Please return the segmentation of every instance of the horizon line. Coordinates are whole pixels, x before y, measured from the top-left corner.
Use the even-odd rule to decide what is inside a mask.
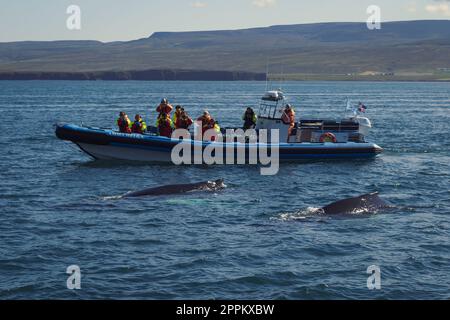
[[[29,42],[32,43],[37,43],[42,42],[46,43],[57,42],[97,42],[103,44],[120,43],[124,43],[143,40],[151,38],[154,35],[158,33],[189,33],[212,32],[239,31],[261,29],[284,26],[314,25],[335,24],[366,24],[366,22],[356,21],[329,21],[327,22],[297,23],[295,24],[279,24],[264,26],[258,26],[245,28],[227,29],[220,29],[198,30],[174,31],[156,31],[152,33],[147,37],[125,40],[118,40],[106,41],[91,39],[68,40],[68,39],[40,40],[21,40],[0,42],[0,44],[23,43]],[[395,20],[382,22],[382,24],[402,23],[413,22],[450,22],[450,19],[415,19],[411,20]]]

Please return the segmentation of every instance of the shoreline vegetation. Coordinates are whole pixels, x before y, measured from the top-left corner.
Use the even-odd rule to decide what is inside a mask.
[[[102,81],[125,81],[129,80],[146,81],[266,81],[266,74],[262,73],[222,71],[208,71],[186,70],[144,70],[142,71],[106,71],[84,72],[0,72],[0,80],[49,80]]]
[[[172,70],[144,70],[142,71],[104,71],[82,72],[0,72],[0,81],[5,80],[39,80],[82,81],[266,81],[266,74],[265,73],[225,71]],[[282,74],[270,74],[267,78],[270,81],[373,81],[380,82],[399,81],[412,82],[416,81],[431,82],[450,82],[450,72],[448,73],[384,74]]]

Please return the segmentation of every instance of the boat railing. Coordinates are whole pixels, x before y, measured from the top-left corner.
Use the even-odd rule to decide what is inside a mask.
[[[355,122],[343,121],[319,120],[309,120],[307,121],[299,121],[297,125],[301,129],[305,129],[325,131],[342,132],[349,132],[353,131],[357,132],[359,129],[359,124]]]

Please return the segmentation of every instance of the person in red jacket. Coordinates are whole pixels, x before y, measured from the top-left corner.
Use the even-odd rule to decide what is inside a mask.
[[[180,115],[177,118],[175,124],[176,129],[184,129],[188,130],[189,128],[193,123],[193,121],[187,114],[182,107]]]
[[[173,106],[169,104],[169,102],[165,97],[163,100],[162,98],[160,105],[157,107],[156,112],[158,112],[158,114],[162,114],[163,113],[169,115],[169,118],[173,108]]]
[[[135,121],[132,125],[132,133],[144,134],[145,133],[147,129],[147,125],[146,124],[143,120],[141,116],[139,114],[135,116]]]
[[[119,118],[117,120],[117,124],[121,133],[131,133],[131,122],[128,116],[125,112],[120,112]]]
[[[205,110],[202,116],[197,119],[198,122],[199,120],[202,124],[202,133],[204,134],[207,130],[214,129],[215,127],[216,122],[215,121],[211,116],[209,112]]]
[[[171,138],[173,130],[173,125],[172,120],[171,120],[169,115],[164,113],[161,113],[156,123],[158,130],[160,136]]]
[[[196,120],[202,123],[202,134],[203,138],[205,134],[208,130],[212,129],[219,133],[221,132],[221,129],[218,123],[211,116],[209,112],[205,110],[202,116]],[[215,141],[215,137],[212,137],[211,141]]]
[[[182,111],[185,109],[181,107],[183,106],[178,105],[175,107],[175,111],[172,119],[173,123],[173,124],[177,124],[176,123],[179,117],[181,117]]]

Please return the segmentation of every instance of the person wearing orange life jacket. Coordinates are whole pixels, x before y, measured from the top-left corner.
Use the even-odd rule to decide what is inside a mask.
[[[182,107],[181,112],[181,113],[179,117],[177,117],[175,124],[176,129],[184,129],[188,130],[189,128],[193,123],[193,121],[187,114]]]
[[[117,124],[121,133],[131,133],[131,122],[128,116],[125,112],[120,112],[119,118],[117,120]]]
[[[295,112],[293,108],[289,103],[283,111],[282,120],[284,123],[289,125],[288,134],[289,137],[292,133],[293,128],[294,130],[295,124]]]
[[[139,114],[135,116],[135,121],[132,126],[132,132],[134,133],[143,134],[145,133],[147,129],[147,125],[146,124],[143,120],[141,116]]]
[[[169,104],[169,102],[166,98],[162,99],[160,104],[157,108],[156,111],[159,114],[163,113],[169,115],[169,118],[173,108],[173,106]]]
[[[172,120],[171,120],[169,115],[165,113],[161,113],[157,120],[156,125],[157,126],[159,135],[165,137],[171,138],[173,130],[173,125]]]
[[[201,122],[202,126],[202,135],[204,135],[207,131],[212,129],[219,133],[221,132],[221,129],[218,123],[211,117],[210,113],[206,110],[205,110],[202,116],[197,119],[197,121]],[[213,137],[212,141],[215,141],[215,137]]]
[[[217,131],[215,132],[220,132],[220,127],[216,121],[211,117],[210,113],[206,110],[205,110],[202,116],[197,119],[198,122],[199,120],[202,124],[202,132],[204,133],[209,130],[211,129],[215,129]]]
[[[178,105],[175,107],[175,111],[172,119],[172,121],[175,125],[177,121],[180,116],[181,116],[183,108],[181,107],[183,106]]]

